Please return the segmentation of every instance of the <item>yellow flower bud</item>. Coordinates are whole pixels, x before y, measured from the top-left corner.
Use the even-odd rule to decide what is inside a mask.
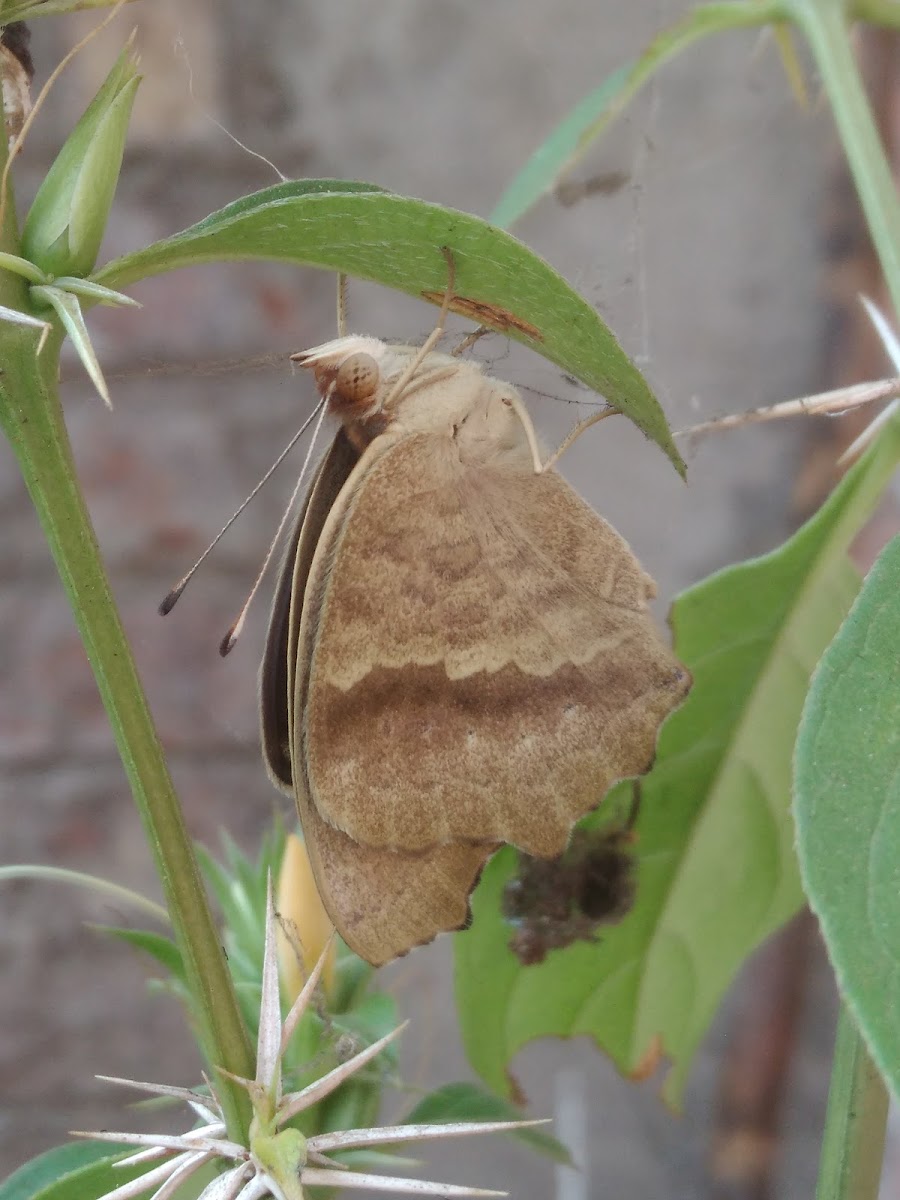
[[[308,971],[314,966],[333,932],[333,926],[320,899],[304,842],[295,833],[287,836],[278,882],[277,909],[284,923],[279,926],[278,944],[280,972],[285,993],[291,1003],[302,989]],[[322,976],[325,993],[332,991],[335,972],[335,947],[332,941]]]

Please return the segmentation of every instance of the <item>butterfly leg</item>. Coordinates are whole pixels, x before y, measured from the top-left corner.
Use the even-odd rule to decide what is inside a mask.
[[[593,425],[619,412],[616,408],[609,407],[593,414],[589,417],[579,422],[547,460],[543,465],[542,470],[546,470],[555,465],[581,434]]]
[[[448,267],[448,280],[436,325],[413,359],[394,384],[389,394],[382,403],[382,408],[387,408],[395,401],[418,371],[422,363],[443,335],[447,316],[454,296],[455,274],[455,260],[449,247],[444,246],[440,248]]]
[[[529,413],[517,394],[514,392],[502,397],[502,402],[513,409],[523,427],[532,457],[535,474],[541,474],[546,468],[546,464],[542,464],[535,429]]]
[[[474,345],[478,340],[487,335],[495,332],[490,326],[481,325],[473,331],[466,335],[460,343],[450,353],[453,358],[459,357]]]
[[[521,400],[515,393],[503,397],[503,402],[513,408],[524,429],[533,460],[535,474],[541,474],[555,465],[562,455],[587,428],[611,415],[615,415],[619,411],[610,407],[594,414],[582,421],[571,431],[558,448],[546,461],[542,463],[534,425],[528,412]]]

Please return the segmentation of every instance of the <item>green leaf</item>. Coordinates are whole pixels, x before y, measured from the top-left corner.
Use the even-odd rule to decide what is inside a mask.
[[[22,3],[15,3],[4,9],[2,16],[2,24],[6,25],[18,20],[32,20],[37,17],[48,15],[56,15],[79,11],[113,7],[117,0],[22,0]]]
[[[195,848],[201,869],[214,894],[222,915],[222,936],[227,954],[228,966],[236,987],[242,1013],[249,1029],[255,1033],[259,1012],[268,877],[277,878],[284,852],[286,834],[282,822],[276,819],[266,834],[255,858],[248,857],[224,830],[221,835],[222,844],[221,863],[199,844]]]
[[[265,891],[260,892],[253,877],[252,867],[223,833],[225,864],[218,863],[203,846],[196,846],[196,852],[204,875],[209,882],[222,911],[226,940],[232,973],[236,979],[247,979],[248,971],[256,981],[260,981],[263,951],[265,918]],[[234,971],[234,958],[239,958],[242,968],[239,974]]]
[[[659,34],[637,60],[618,69],[597,89],[582,100],[564,119],[531,157],[502,195],[489,218],[496,225],[505,227],[514,223],[546,193],[551,190],[561,175],[574,165],[658,68],[692,43],[710,34],[738,27],[761,25],[777,18],[780,8],[778,3],[743,0],[743,2],[713,3],[698,7],[671,28]]]
[[[378,1123],[378,1114],[380,1109],[384,1084],[383,1078],[373,1073],[371,1068],[367,1077],[360,1074],[347,1080],[337,1089],[312,1109],[307,1110],[308,1118],[315,1122],[317,1132],[334,1132],[347,1129],[371,1127]]]
[[[126,294],[112,290],[89,280],[76,277],[60,276],[53,281],[55,287],[93,302],[109,306],[124,306],[140,308],[140,303]]]
[[[199,841],[194,847],[196,856],[206,882],[212,890],[215,898],[224,915],[226,906],[229,902],[231,890],[231,879],[225,869]]]
[[[521,1110],[507,1100],[484,1090],[475,1083],[459,1082],[446,1085],[426,1095],[403,1120],[403,1124],[440,1123],[474,1121],[512,1121],[525,1119]],[[569,1166],[575,1166],[568,1148],[548,1132],[532,1127],[510,1132],[510,1135],[558,1163]]]
[[[108,1143],[80,1141],[54,1148],[25,1164],[0,1184],[0,1200],[95,1200],[114,1188],[142,1175],[155,1164],[143,1164],[134,1167],[114,1169],[113,1164],[126,1153],[131,1153],[133,1148],[125,1146],[118,1150]]]
[[[900,29],[900,3],[896,0],[854,0],[850,5],[849,17],[851,21],[858,20],[895,29]]]
[[[396,1176],[401,1171],[410,1171],[422,1164],[419,1159],[368,1149],[364,1150],[350,1149],[344,1151],[332,1152],[331,1156],[336,1161],[357,1171],[392,1175]]]
[[[132,908],[164,924],[168,924],[168,914],[165,908],[135,891],[97,876],[42,864],[17,864],[0,867],[0,882],[23,878],[31,880],[65,884],[87,889],[97,898],[102,898],[119,907],[123,906]]]
[[[345,1012],[358,1006],[365,995],[375,970],[350,950],[341,939],[337,945],[335,973],[333,991],[329,1001],[332,1012],[338,1014]]]
[[[73,294],[52,286],[34,285],[30,290],[31,297],[37,302],[44,303],[54,310],[70,339],[97,391],[108,407],[112,407],[107,386],[84,320],[78,298]]]
[[[353,1009],[332,1017],[334,1029],[340,1033],[347,1032],[356,1036],[362,1044],[371,1044],[390,1033],[399,1023],[396,1001],[393,996],[385,992],[375,991],[361,998]],[[397,1057],[390,1045],[382,1053],[378,1064],[390,1062]]]
[[[900,1092],[900,844],[900,536],[889,544],[872,570],[852,610],[816,669],[800,728],[795,755],[795,814],[801,870],[807,896],[818,918],[842,993],[875,1061],[896,1097]]]
[[[164,967],[173,977],[186,986],[187,982],[182,959],[177,947],[171,938],[148,931],[98,925],[95,928],[147,953]]]
[[[107,264],[91,278],[96,282],[118,289],[144,277],[184,266],[213,261],[260,258],[324,268],[375,281],[439,305],[448,284],[448,267],[441,248],[451,249],[456,269],[454,309],[519,341],[578,378],[633,421],[662,448],[682,475],[685,469],[660,408],[649,387],[597,313],[549,265],[513,237],[472,215],[358,184],[314,180],[281,184],[237,201],[181,233]]]
[[[512,929],[499,916],[501,892],[515,865],[515,852],[503,851],[490,862],[473,899],[473,927],[456,937],[457,1000],[463,1037],[471,1063],[493,1089],[508,1093],[507,1065],[522,1046],[536,1037],[590,1035],[629,1074],[651,1069],[662,1053],[672,1063],[664,1091],[671,1103],[678,1103],[691,1059],[735,973],[749,952],[802,904],[789,807],[792,751],[809,676],[851,604],[859,583],[845,556],[848,543],[873,509],[900,456],[900,421],[894,418],[817,514],[777,551],[716,574],[679,597],[673,613],[677,654],[694,674],[693,692],[662,728],[656,764],[643,783],[636,844],[638,881],[637,903],[629,916],[595,942],[552,952],[542,964],[524,969],[506,946]],[[611,803],[624,803],[632,785],[619,785],[586,824],[602,825]]]
[[[94,1142],[83,1140],[57,1147],[30,1161],[0,1184],[0,1200],[100,1200],[114,1189],[140,1177],[158,1166],[159,1162],[147,1162],[125,1167],[113,1166],[117,1161],[134,1153],[134,1147],[124,1146],[119,1149],[107,1142]],[[171,1200],[195,1200],[204,1187],[217,1175],[215,1165],[202,1167],[171,1195]]]
[[[0,251],[0,269],[7,270],[26,279],[31,283],[40,284],[49,282],[48,278],[42,270],[29,260],[7,252]]]

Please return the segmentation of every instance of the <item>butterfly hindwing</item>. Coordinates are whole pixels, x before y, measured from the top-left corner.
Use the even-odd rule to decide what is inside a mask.
[[[456,841],[510,842],[536,855],[561,853],[573,822],[597,805],[613,781],[646,770],[652,760],[659,722],[683,697],[690,679],[658,637],[646,605],[648,581],[624,540],[557,475],[462,464],[448,439],[424,433],[365,456],[312,567],[298,659],[296,754],[303,759],[312,802],[322,819],[366,846],[417,851]]]

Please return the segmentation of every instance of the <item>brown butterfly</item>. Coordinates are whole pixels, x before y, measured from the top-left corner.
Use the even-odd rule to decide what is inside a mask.
[[[646,608],[655,588],[622,538],[583,501],[554,469],[542,469],[534,428],[515,388],[485,375],[477,364],[432,351],[348,335],[294,357],[310,371],[340,428],[321,464],[293,531],[275,597],[261,675],[261,719],[265,760],[275,784],[295,796],[315,877],[326,909],[346,942],[367,961],[378,965],[467,922],[469,896],[487,859],[505,842],[546,859],[563,853],[574,822],[598,805],[612,782],[649,769],[660,724],[690,688],[690,677],[663,643]]]

